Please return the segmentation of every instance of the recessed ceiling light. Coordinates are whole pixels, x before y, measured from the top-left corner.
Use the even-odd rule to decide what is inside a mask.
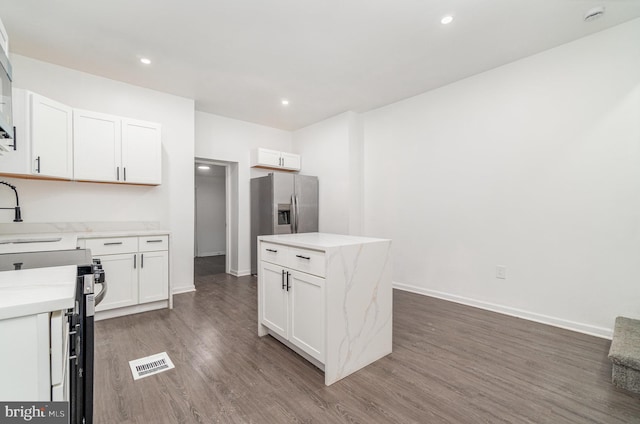
[[[281,101],[282,105],[286,106],[289,105],[289,100],[285,99],[284,99]]]
[[[591,9],[586,12],[584,16],[584,21],[587,22],[594,20],[601,17],[605,13],[605,9],[603,6],[599,6]]]
[[[206,165],[200,165],[199,164],[198,169],[203,170],[209,170],[210,168],[210,166]]]
[[[453,20],[454,19],[453,16],[449,15],[445,16],[441,19],[441,23],[444,25],[451,23]]]
[[[146,65],[147,65],[151,64],[151,60],[147,58],[143,57],[144,58],[140,58],[140,62]]]

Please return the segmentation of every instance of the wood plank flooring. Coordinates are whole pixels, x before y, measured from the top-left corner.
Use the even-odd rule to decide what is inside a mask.
[[[196,277],[204,277],[211,276],[222,273],[225,273],[225,265],[226,255],[217,255],[215,256],[196,257],[194,261],[194,272]]]
[[[95,423],[504,423],[640,423],[640,398],[615,388],[610,383],[611,366],[607,358],[610,341],[448,302],[394,290],[394,353],[329,387],[323,386],[323,373],[270,337],[257,337],[257,303],[255,277],[236,278],[225,274],[196,273],[196,292],[176,295],[174,311],[162,310],[96,322],[96,358]],[[163,351],[167,352],[175,364],[175,369],[133,382],[127,361]]]

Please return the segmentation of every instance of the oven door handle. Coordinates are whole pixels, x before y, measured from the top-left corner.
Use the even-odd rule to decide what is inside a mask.
[[[108,287],[106,281],[102,281],[101,283],[97,283],[95,284],[100,284],[102,286],[102,290],[95,296],[95,306],[99,305],[101,303],[105,296],[107,292]]]

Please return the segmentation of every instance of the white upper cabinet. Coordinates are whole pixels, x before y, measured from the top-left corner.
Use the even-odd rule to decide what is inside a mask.
[[[266,167],[279,168],[281,165],[281,152],[273,150],[261,148],[253,150],[252,162],[252,166],[257,167]]]
[[[0,156],[0,174],[21,175],[31,175],[31,150],[28,125],[28,92],[22,89],[17,88],[13,88],[12,92],[13,114],[13,118],[15,129],[14,139],[10,142],[9,150]]]
[[[31,118],[31,138],[33,173],[40,176],[67,179],[71,179],[73,171],[72,108],[60,103],[34,93],[29,93]]]
[[[23,89],[13,89],[14,122],[16,129],[13,144],[8,152],[3,155],[0,161],[0,173],[58,179],[71,179],[73,167],[72,112],[70,107],[37,94]]]
[[[32,92],[15,88],[13,92],[14,120],[16,131],[12,146],[0,157],[0,174],[20,177],[104,182],[155,185],[161,184],[162,174],[161,124],[136,120],[85,110],[75,109]]]
[[[121,120],[115,116],[75,109],[74,114],[74,180],[118,182],[121,153]]]
[[[160,124],[123,118],[116,116],[81,110],[74,110],[74,179],[86,181],[119,182],[124,183],[157,185],[161,183],[161,128]]]
[[[256,167],[292,171],[299,171],[301,168],[301,160],[300,155],[263,148],[258,148],[252,151],[251,162],[251,167]]]
[[[125,182],[145,184],[161,184],[162,170],[161,165],[162,161],[161,152],[161,128],[160,124],[142,121],[127,119],[122,119],[122,163]]]
[[[0,46],[7,57],[9,56],[9,41],[7,32],[1,20],[0,21]]]
[[[282,164],[281,166],[283,169],[299,171],[301,168],[301,159],[300,155],[285,152],[281,152],[281,156]]]

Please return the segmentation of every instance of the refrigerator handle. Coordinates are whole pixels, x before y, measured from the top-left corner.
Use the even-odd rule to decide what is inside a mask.
[[[291,233],[295,233],[296,231],[297,212],[296,209],[296,200],[295,195],[291,195],[291,214],[290,219]]]
[[[295,199],[295,217],[296,215],[295,224],[295,233],[298,233],[299,229],[299,206],[298,197],[296,194]]]

